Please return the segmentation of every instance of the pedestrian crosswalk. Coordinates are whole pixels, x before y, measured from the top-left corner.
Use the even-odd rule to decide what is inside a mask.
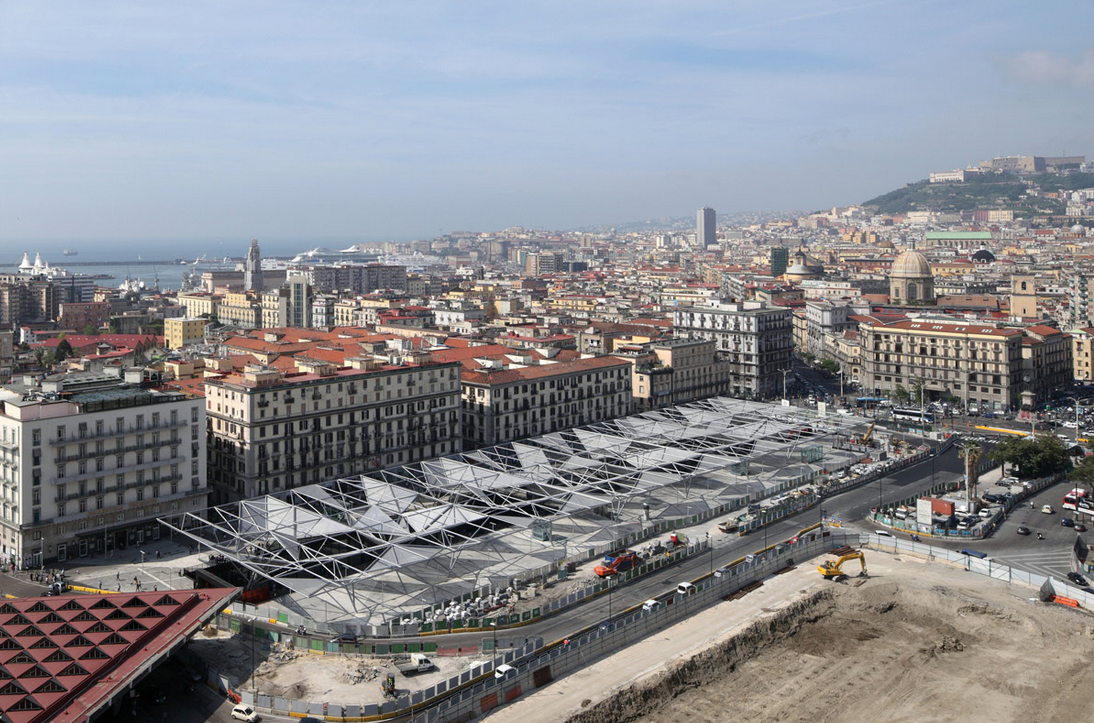
[[[1071,551],[1066,549],[1051,550],[1015,553],[1008,552],[995,557],[995,559],[1014,568],[1034,573],[1040,575],[1053,577],[1058,579],[1064,577],[1070,570]]]

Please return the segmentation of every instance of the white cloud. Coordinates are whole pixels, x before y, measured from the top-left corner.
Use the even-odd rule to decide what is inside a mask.
[[[1049,51],[1025,51],[1005,60],[1005,67],[1008,75],[1017,80],[1036,83],[1059,83],[1075,85],[1094,85],[1094,50],[1087,50],[1077,60],[1055,54]]]

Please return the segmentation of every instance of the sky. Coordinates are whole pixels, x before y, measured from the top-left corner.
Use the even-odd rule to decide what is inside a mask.
[[[855,203],[940,171],[1004,154],[1094,154],[1094,47],[1089,0],[1031,3],[1026,0],[733,0],[492,2],[196,0],[178,3],[98,0],[0,0],[0,247],[50,239],[94,244],[138,240],[254,238],[379,240],[425,238],[460,230],[494,230],[510,226],[561,229],[691,214],[705,204],[724,212],[810,210]]]

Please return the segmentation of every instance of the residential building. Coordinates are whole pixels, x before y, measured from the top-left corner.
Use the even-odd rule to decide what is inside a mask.
[[[186,317],[164,319],[164,342],[167,349],[176,350],[192,344],[204,342],[205,325],[209,322],[205,319]]]
[[[1034,325],[1024,329],[1022,352],[1023,356],[1023,380],[1025,384],[1024,391],[1031,391],[1037,404],[1051,401],[1053,392],[1070,388],[1073,382],[1074,366],[1073,346],[1069,335],[1056,328],[1045,325]]]
[[[1094,382],[1094,328],[1090,327],[1072,329],[1069,333],[1072,342],[1073,380],[1087,384]]]
[[[187,317],[203,317],[210,318],[215,316],[217,307],[223,296],[202,291],[180,292],[176,298],[178,304],[185,307]]]
[[[200,398],[161,389],[143,369],[127,370],[123,378],[116,367],[113,373],[73,373],[37,380],[28,378],[0,389],[0,480],[3,484],[0,542],[6,562],[25,568],[138,545],[160,536],[159,517],[175,517],[207,507],[204,403]]]
[[[849,304],[840,304],[823,301],[807,301],[805,307],[805,351],[819,358],[831,358],[835,356],[836,339],[848,330],[857,329],[858,324],[850,318],[855,312]]]
[[[59,313],[58,324],[61,328],[73,330],[81,333],[88,327],[98,330],[108,326],[112,309],[110,302],[62,302],[59,306]]]
[[[525,272],[527,276],[538,276],[560,272],[563,268],[564,257],[562,253],[548,252],[542,252],[540,253],[528,254],[525,263]]]
[[[408,285],[406,266],[377,264],[359,265],[338,264],[310,267],[306,269],[291,271],[290,275],[302,275],[313,288],[323,291],[346,291],[365,294],[384,289],[406,290]]]
[[[432,458],[461,451],[459,363],[431,363],[425,356],[408,355],[393,365],[375,359],[351,358],[345,368],[319,359],[295,357],[295,371],[287,372],[258,364],[205,382],[209,444],[209,482],[218,503],[256,496],[328,479]]]
[[[221,324],[239,326],[245,328],[258,328],[263,326],[263,307],[259,298],[254,292],[248,291],[246,292],[231,292],[224,294],[223,299],[216,307],[216,317]]]
[[[863,387],[876,393],[893,391],[899,387],[910,390],[919,380],[923,382],[927,401],[954,397],[985,410],[1003,411],[1018,407],[1020,394],[1029,380],[1023,380],[1022,330],[1012,328],[1001,328],[990,324],[949,319],[924,318],[886,323],[873,321],[860,326],[860,347]]]
[[[708,306],[697,306],[675,310],[673,318],[675,331],[679,338],[712,340],[729,364],[729,393],[735,396],[759,399],[776,397],[782,392],[782,371],[792,369],[793,333],[790,309],[768,305],[762,302],[729,302],[721,301]]]
[[[731,389],[730,364],[715,352],[715,341],[675,339],[640,346],[624,345],[614,356],[633,361],[631,390],[637,412],[663,408],[728,393]]]
[[[463,430],[465,448],[487,447],[524,438],[625,416],[632,413],[631,366],[628,361],[611,357],[594,357],[571,361],[529,365],[509,363],[503,358],[483,359],[481,367],[462,375]]]

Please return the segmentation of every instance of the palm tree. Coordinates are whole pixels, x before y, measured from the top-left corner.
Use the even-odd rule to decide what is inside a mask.
[[[976,442],[969,441],[964,443],[959,451],[959,455],[965,462],[966,496],[966,509],[970,509],[973,493],[977,485],[979,476],[979,464],[983,450],[980,444]]]

